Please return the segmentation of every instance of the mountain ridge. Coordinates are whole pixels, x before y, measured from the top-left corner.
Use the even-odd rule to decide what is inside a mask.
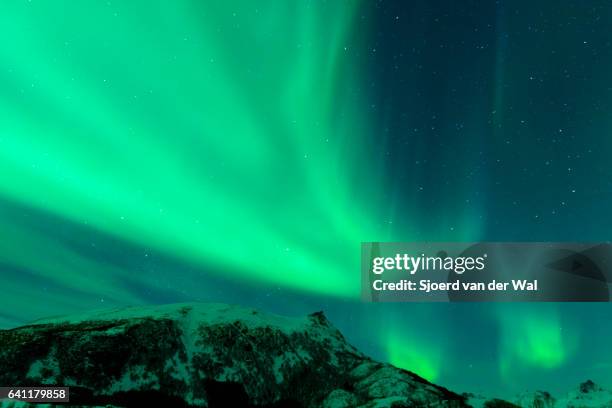
[[[427,381],[415,374],[371,359],[348,343],[321,311],[299,318],[289,318],[239,306],[222,304],[183,303],[170,305],[134,307],[102,310],[38,320],[22,327],[0,331],[0,368],[0,383],[13,386],[54,385],[71,387],[71,404],[83,406],[141,406],[162,402],[169,406],[198,407],[289,407],[296,408],[319,407],[331,408],[354,407],[467,407],[464,397]],[[8,406],[6,400],[0,406]]]

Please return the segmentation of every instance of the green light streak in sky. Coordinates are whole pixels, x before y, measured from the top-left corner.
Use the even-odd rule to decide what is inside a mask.
[[[500,321],[502,332],[501,336],[500,373],[506,378],[522,371],[535,369],[544,370],[556,369],[564,365],[576,349],[577,345],[576,331],[561,322],[556,305],[539,305],[529,308],[514,304],[511,308],[500,308]]]
[[[435,381],[440,374],[440,370],[442,361],[441,356],[441,349],[437,345],[433,344],[431,339],[427,339],[419,340],[408,334],[397,335],[397,334],[390,332],[387,337],[386,345],[388,352],[388,361],[395,366],[409,370],[430,381]]]
[[[0,194],[7,198],[186,260],[223,269],[236,278],[267,282],[324,294],[352,297],[358,293],[356,250],[361,239],[385,239],[373,222],[386,215],[384,207],[371,214],[372,204],[362,205],[353,184],[366,158],[354,142],[367,133],[367,121],[356,100],[356,72],[347,49],[354,36],[350,29],[357,3],[232,2],[231,7],[222,2],[135,3],[130,4],[62,2],[8,2],[0,15],[0,35],[8,40],[0,50],[2,87],[0,129]],[[41,260],[30,267],[51,276],[63,275]],[[360,180],[359,190],[376,194],[376,177]],[[15,252],[6,261],[18,265],[29,263],[29,253]]]

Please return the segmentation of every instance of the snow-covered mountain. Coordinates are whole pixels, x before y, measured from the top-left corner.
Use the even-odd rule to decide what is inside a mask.
[[[467,398],[468,404],[474,408],[502,408],[506,407],[537,408],[612,408],[612,392],[601,387],[589,380],[581,384],[575,389],[557,398],[545,391],[540,391],[523,393],[508,401],[469,394],[464,394]]]
[[[326,408],[371,407],[466,407],[465,398],[433,384],[410,372],[370,359],[345,341],[342,335],[320,312],[301,318],[288,318],[241,307],[222,304],[178,304],[165,306],[117,309],[38,321],[30,325],[0,332],[0,384],[19,386],[47,384],[69,386],[71,403],[79,406],[247,407],[322,407]],[[3,401],[1,407],[13,406],[13,402]]]

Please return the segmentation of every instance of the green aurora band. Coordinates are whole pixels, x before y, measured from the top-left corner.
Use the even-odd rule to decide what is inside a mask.
[[[372,223],[370,194],[376,194],[377,177],[363,174],[362,165],[370,160],[354,141],[367,138],[367,121],[350,90],[358,74],[344,53],[356,7],[347,3],[320,5],[275,2],[256,5],[248,1],[228,6],[220,2],[111,5],[103,2],[89,4],[9,3],[2,14],[1,37],[14,39],[2,47],[3,87],[0,151],[1,195],[118,237],[205,265],[215,265],[242,280],[258,280],[328,295],[351,297],[359,293],[358,280],[351,278],[355,250],[361,237],[388,237]],[[7,262],[30,266],[29,250],[3,252]],[[65,282],[68,278],[41,261],[34,270]],[[86,289],[87,283],[77,279],[73,284]],[[44,23],[62,20],[60,25]]]

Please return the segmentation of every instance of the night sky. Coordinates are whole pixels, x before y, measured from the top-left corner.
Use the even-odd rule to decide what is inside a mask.
[[[504,396],[528,389],[564,391],[589,378],[612,387],[611,312],[608,304],[366,304],[360,302],[359,250],[361,241],[609,241],[612,228],[612,136],[612,4],[592,1],[369,1],[209,1],[149,2],[11,0],[0,4],[0,227],[0,327],[12,327],[40,317],[122,305],[199,301],[238,303],[292,316],[323,309],[352,343],[374,357],[390,361],[456,391],[477,391]]]

